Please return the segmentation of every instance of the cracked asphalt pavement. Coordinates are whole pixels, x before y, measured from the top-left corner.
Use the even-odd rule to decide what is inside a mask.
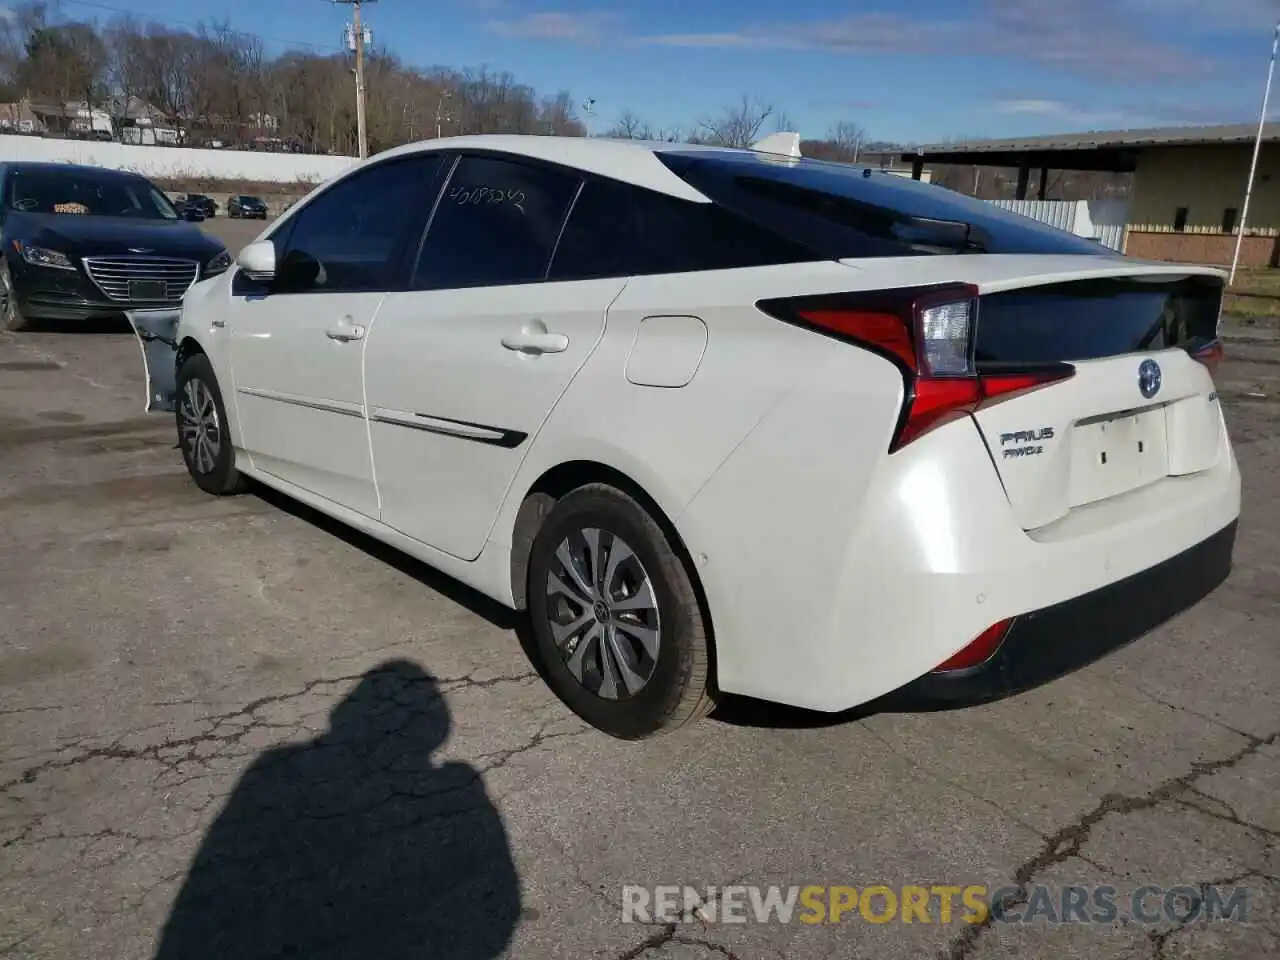
[[[1280,955],[1280,502],[1280,341],[1232,341],[1220,384],[1245,478],[1245,502],[1234,574],[1211,598],[1158,631],[1084,671],[1008,701],[949,713],[825,717],[734,701],[685,734],[632,745],[588,730],[551,696],[525,658],[513,617],[440,575],[269,492],[215,500],[186,479],[168,418],[143,416],[140,351],[118,326],[0,335],[0,957],[24,958],[361,957],[708,958],[1262,957]],[[1061,924],[870,923],[853,914],[838,924],[622,923],[622,884],[732,885],[1113,885],[1119,890],[1213,883],[1248,887],[1248,922]]]

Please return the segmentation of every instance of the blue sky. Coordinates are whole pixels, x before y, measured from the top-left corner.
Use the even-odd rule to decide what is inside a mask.
[[[1246,121],[1257,117],[1280,0],[786,0],[408,0],[380,0],[365,7],[376,44],[384,44],[410,64],[503,68],[542,91],[570,90],[577,101],[594,97],[600,130],[627,108],[655,125],[690,125],[747,95],[776,105],[805,136],[822,136],[835,120],[856,120],[875,138],[922,144],[950,137],[986,137],[1183,123]],[[192,6],[169,0],[62,0],[65,17],[106,17],[114,7],[168,22],[226,20],[235,28],[271,37],[270,48],[286,41],[336,47],[348,10],[325,0],[204,0]]]

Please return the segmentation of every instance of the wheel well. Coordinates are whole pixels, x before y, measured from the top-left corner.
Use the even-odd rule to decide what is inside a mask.
[[[684,566],[693,587],[706,628],[711,684],[716,690],[716,662],[714,629],[707,599],[692,556],[670,519],[643,487],[619,470],[595,461],[571,461],[548,470],[533,484],[518,510],[512,537],[511,564],[511,585],[515,608],[522,611],[527,608],[527,581],[529,560],[533,542],[546,517],[557,501],[572,491],[588,484],[601,483],[611,485],[636,500],[658,525]]]
[[[193,337],[186,337],[180,343],[175,356],[175,371],[181,368],[184,362],[192,356],[205,354],[205,352],[199,343]]]

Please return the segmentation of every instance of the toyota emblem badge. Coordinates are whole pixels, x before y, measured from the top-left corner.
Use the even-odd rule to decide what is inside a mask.
[[[1138,385],[1143,398],[1152,399],[1160,390],[1162,383],[1162,372],[1160,366],[1153,359],[1147,359],[1141,363],[1138,373]]]

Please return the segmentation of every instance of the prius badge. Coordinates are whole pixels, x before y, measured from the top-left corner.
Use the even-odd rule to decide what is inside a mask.
[[[1146,359],[1141,363],[1138,373],[1138,385],[1143,398],[1152,399],[1160,390],[1162,383],[1162,372],[1160,366],[1153,359]]]

